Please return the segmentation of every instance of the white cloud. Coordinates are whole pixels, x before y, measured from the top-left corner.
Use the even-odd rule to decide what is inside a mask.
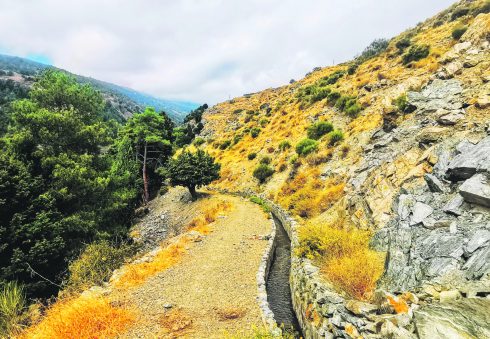
[[[68,1],[64,0],[0,0],[0,49],[19,56],[32,54],[48,56],[55,65],[73,72],[126,86],[165,98],[174,98],[213,103],[246,93],[287,83],[292,78],[300,78],[315,66],[322,66],[350,59],[374,39],[380,37],[389,38],[445,8],[454,1],[448,0],[301,0],[263,0],[233,1],[227,0],[146,0],[142,1],[100,0]]]

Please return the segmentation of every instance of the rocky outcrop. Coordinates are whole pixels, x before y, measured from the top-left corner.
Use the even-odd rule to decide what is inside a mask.
[[[487,325],[490,324],[490,300],[486,299],[461,299],[463,300],[454,301],[426,306],[415,311],[414,320],[417,335],[422,338],[490,338],[490,327]]]

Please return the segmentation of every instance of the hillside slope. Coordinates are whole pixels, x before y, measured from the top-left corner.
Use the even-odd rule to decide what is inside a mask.
[[[222,179],[213,186],[224,191],[258,192],[278,203],[300,221],[300,256],[312,258],[321,269],[325,281],[333,284],[335,290],[349,297],[373,302],[376,288],[398,295],[408,291],[415,292],[424,303],[475,296],[486,296],[490,291],[489,275],[490,175],[489,141],[490,127],[490,7],[489,1],[461,1],[447,10],[390,40],[386,48],[374,46],[375,53],[365,53],[352,62],[314,70],[303,79],[285,86],[240,97],[214,106],[204,114],[205,127],[201,135],[207,141],[205,146],[222,164]],[[435,315],[427,311],[429,321],[419,321],[422,337],[430,337],[430,324],[440,331]],[[371,249],[387,255],[384,264],[367,259]],[[321,332],[327,330],[323,322],[312,319],[312,326]],[[370,235],[369,244],[364,243],[363,231]],[[356,331],[367,331],[360,324]],[[323,309],[314,302],[320,315]],[[314,140],[302,141],[308,136]]]
[[[77,79],[81,82],[90,84],[101,91],[108,104],[107,109],[112,116],[119,120],[127,118],[133,113],[142,111],[147,106],[152,106],[158,111],[165,111],[176,122],[180,123],[189,112],[199,106],[193,102],[167,100],[158,98],[127,88],[110,83],[87,77],[75,75]],[[36,75],[43,70],[52,67],[26,59],[4,55],[0,55],[0,86],[4,86],[4,82],[11,80],[20,87],[27,88],[31,85]]]

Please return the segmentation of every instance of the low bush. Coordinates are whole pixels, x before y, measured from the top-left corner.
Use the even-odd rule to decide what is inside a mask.
[[[263,183],[270,177],[274,174],[274,169],[272,168],[266,164],[259,164],[255,169],[253,172],[253,176],[257,179],[258,179],[260,183]]]
[[[397,107],[398,111],[405,113],[409,110],[409,106],[408,99],[406,94],[403,94],[401,95],[395,99],[394,99],[392,103]]]
[[[487,0],[479,6],[477,5],[472,9],[471,14],[474,16],[476,16],[480,14],[485,14],[490,13],[490,0]]]
[[[219,149],[224,150],[230,147],[231,145],[231,140],[226,140],[224,141],[220,144]]]
[[[259,163],[261,164],[265,164],[267,165],[271,163],[272,159],[268,156],[265,156],[261,158]]]
[[[265,119],[261,119],[259,122],[259,123],[262,128],[266,126],[269,122],[269,120]]]
[[[197,147],[198,147],[206,142],[205,141],[202,137],[198,137],[194,139],[193,144]]]
[[[469,27],[460,25],[453,29],[452,34],[452,38],[455,40],[459,40],[466,31],[467,31],[468,28]]]
[[[395,45],[401,55],[405,50],[406,48],[410,47],[411,43],[411,39],[409,37],[405,37],[397,41]]]
[[[257,127],[255,127],[250,130],[250,136],[251,134],[252,138],[254,138],[258,137],[259,133],[260,135],[261,129]]]
[[[280,142],[278,148],[282,151],[284,151],[290,148],[291,148],[291,144],[288,140],[284,140]]]
[[[355,74],[359,66],[359,64],[354,62],[355,63],[350,64],[347,71],[348,74],[351,75]]]
[[[317,140],[319,139],[324,135],[330,132],[334,129],[333,125],[329,122],[325,121],[320,121],[310,125],[307,129],[307,135],[309,139]]]
[[[263,212],[269,213],[272,211],[265,201],[261,198],[256,196],[252,196],[250,199],[250,201],[261,206],[261,208],[265,211]]]
[[[240,134],[236,134],[238,135],[235,135],[233,139],[233,143],[234,145],[238,143],[241,139],[242,141],[243,136]]]
[[[258,153],[253,152],[251,153],[249,153],[247,157],[249,161],[250,160],[254,160],[256,158],[257,154]]]
[[[342,95],[339,93],[334,91],[330,91],[327,96],[328,102],[330,105],[335,105],[337,101]]]
[[[7,282],[0,285],[0,338],[7,338],[14,337],[21,332],[26,322],[27,317],[24,313],[26,305],[26,301],[23,287],[15,282]]]
[[[299,158],[297,154],[295,154],[289,159],[289,163],[293,165],[294,165],[298,162]]]
[[[344,135],[342,131],[338,130],[335,130],[329,134],[329,145],[336,145],[336,144],[344,139]]]
[[[93,286],[100,285],[104,282],[108,281],[114,270],[118,268],[129,258],[136,252],[136,246],[125,244],[118,246],[114,246],[105,240],[88,245],[79,257],[69,265],[69,277],[66,286],[66,292],[80,292]]]
[[[327,76],[323,78],[322,78],[319,84],[322,86],[335,84],[338,80],[344,76],[346,72],[343,70],[338,70]]]
[[[463,7],[455,9],[451,15],[451,20],[453,21],[468,14],[470,12],[470,8],[466,7]]]
[[[370,232],[362,231],[351,226],[346,228],[344,220],[337,220],[330,224],[309,224],[299,228],[299,240],[298,255],[318,261],[321,265],[321,269],[325,276],[329,280],[352,297],[359,299],[368,299],[376,287],[376,283],[384,271],[384,254],[369,249]]]
[[[345,110],[345,112],[349,117],[354,118],[361,112],[362,108],[357,102],[354,102],[354,103],[348,106]]]
[[[301,156],[303,156],[309,154],[318,150],[318,143],[316,140],[308,139],[303,139],[303,140],[299,142],[296,146],[296,153]]]
[[[426,45],[412,45],[408,50],[402,57],[402,61],[404,65],[406,65],[414,61],[417,61],[425,58],[429,55],[430,51],[430,46]]]

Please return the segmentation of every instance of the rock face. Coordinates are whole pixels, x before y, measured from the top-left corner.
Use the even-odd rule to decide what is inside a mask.
[[[400,194],[393,207],[396,217],[374,237],[372,243],[375,248],[387,251],[386,270],[380,285],[390,291],[400,292],[421,288],[424,284],[437,282],[444,285],[446,289],[464,289],[468,279],[472,280],[477,291],[483,292],[490,289],[490,209],[490,187],[488,179],[488,158],[490,154],[486,152],[490,138],[486,137],[476,144],[464,141],[452,149],[441,150],[441,154],[458,154],[452,159],[443,156],[438,158],[448,165],[436,163],[434,167],[439,170],[424,176],[426,185],[411,188]],[[463,182],[452,182],[444,180],[444,176],[453,179],[469,177]]]
[[[490,187],[487,176],[483,174],[477,174],[467,180],[460,186],[459,191],[465,200],[469,202],[479,204],[490,208]]]
[[[486,299],[461,299],[463,300],[454,301],[442,304],[436,304],[420,308],[414,312],[414,321],[417,335],[421,338],[433,339],[480,338],[490,338],[490,300]]]
[[[450,163],[448,167],[448,177],[452,180],[461,180],[468,179],[475,174],[479,172],[490,172],[490,137],[487,137],[474,146],[466,148],[464,152],[454,158]]]

